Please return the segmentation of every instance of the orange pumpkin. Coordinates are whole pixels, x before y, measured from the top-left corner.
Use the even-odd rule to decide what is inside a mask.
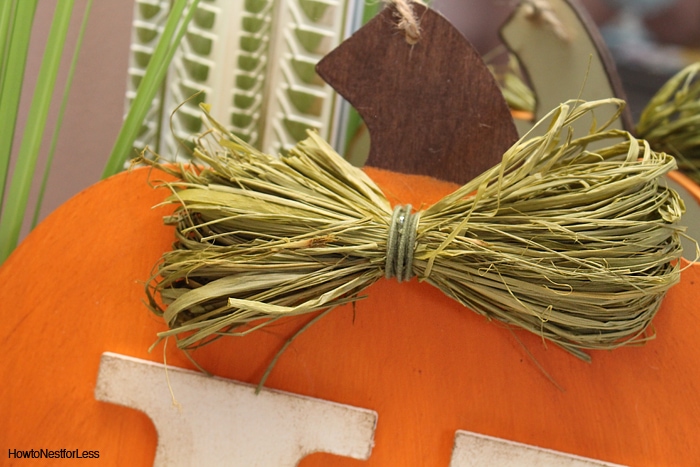
[[[700,458],[697,423],[700,418],[700,323],[695,312],[700,301],[700,266],[694,264],[683,272],[681,282],[670,291],[654,322],[658,337],[644,346],[593,352],[590,365],[524,331],[512,331],[472,313],[427,284],[382,280],[367,290],[368,298],[355,306],[337,308],[296,339],[277,364],[266,385],[291,392],[376,410],[379,415],[372,455],[367,463],[317,453],[301,461],[303,466],[330,465],[407,466],[448,465],[456,430],[466,430],[606,461],[637,466],[696,465]],[[143,306],[143,285],[154,263],[172,242],[173,232],[161,223],[167,208],[150,208],[163,200],[164,192],[147,186],[148,170],[132,170],[99,183],[74,197],[44,221],[0,268],[0,293],[3,310],[0,326],[0,420],[0,446],[4,449],[59,448],[100,450],[100,465],[149,465],[153,462],[157,440],[153,424],[140,412],[95,400],[94,393],[100,356],[105,350],[162,363],[162,347],[146,351],[165,324]],[[194,353],[198,362],[218,376],[255,383],[262,375],[270,359],[289,336],[310,318],[293,318],[246,337],[222,339]],[[418,206],[433,202],[455,187],[429,178],[367,169],[391,200]],[[168,364],[192,369],[188,359],[171,346],[168,350]],[[700,188],[689,185],[700,201]],[[535,361],[552,377],[551,382]]]

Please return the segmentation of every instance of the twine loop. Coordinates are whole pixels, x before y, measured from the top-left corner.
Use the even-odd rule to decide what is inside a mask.
[[[417,233],[417,229],[420,213],[412,213],[412,205],[408,205],[398,206],[394,209],[389,226],[386,252],[385,275],[386,278],[396,277],[399,282],[409,280],[413,275],[413,259]]]
[[[397,28],[403,32],[407,43],[414,46],[420,39],[421,34],[419,21],[415,14],[411,5],[412,0],[385,0],[387,4],[394,7],[397,20]]]

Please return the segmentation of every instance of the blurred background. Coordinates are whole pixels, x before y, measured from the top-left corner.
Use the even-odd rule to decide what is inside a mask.
[[[669,77],[691,62],[700,60],[700,0],[578,0],[598,27],[615,60],[634,117],[638,116],[650,98]],[[498,28],[507,18],[517,2],[496,0],[435,0],[434,6],[446,16],[476,47],[483,54],[499,45]]]
[[[99,0],[94,2],[70,95],[41,213],[44,217],[69,198],[99,180],[124,115],[130,86],[130,71],[134,66],[135,17],[139,15],[135,2],[120,0]],[[580,0],[600,29],[614,57],[631,106],[635,115],[667,78],[691,61],[700,60],[700,0]],[[450,20],[483,55],[499,45],[498,29],[518,2],[505,0],[435,0],[432,5]],[[18,125],[21,129],[55,7],[56,0],[40,0],[30,45],[30,55],[21,102],[21,111]],[[77,10],[67,44],[67,50],[71,50],[76,39],[85,0],[76,0]],[[71,58],[66,54],[57,89],[61,88]],[[346,34],[360,25],[345,23]],[[284,128],[292,132],[294,122],[284,122]],[[55,117],[57,105],[53,105],[51,112]],[[378,0],[369,2],[377,9]],[[141,0],[141,6],[150,2]]]

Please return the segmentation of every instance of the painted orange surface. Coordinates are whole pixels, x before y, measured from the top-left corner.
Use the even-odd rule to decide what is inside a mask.
[[[375,410],[379,413],[374,449],[368,462],[315,454],[302,461],[302,466],[448,466],[456,429],[462,429],[602,460],[636,466],[688,466],[700,463],[700,316],[700,265],[684,270],[681,283],[670,291],[654,323],[658,337],[644,346],[594,352],[592,364],[584,363],[533,335],[490,322],[455,303],[427,284],[381,281],[367,290],[368,298],[353,307],[337,308],[297,339],[277,363],[267,386]],[[92,465],[152,465],[158,437],[145,414],[95,400],[93,395],[101,352],[108,351],[163,362],[162,346],[150,354],[146,351],[164,324],[143,306],[143,284],[161,253],[170,247],[173,232],[160,221],[167,208],[152,209],[166,194],[147,185],[147,170],[134,170],[98,183],[60,207],[22,243],[0,270],[1,319],[0,324],[0,464],[8,464],[7,449],[60,449],[99,450],[99,461],[85,460]],[[195,353],[202,365],[219,376],[256,383],[270,359],[288,336],[309,318],[294,319],[248,337],[224,339]],[[422,206],[449,192],[454,186],[425,178],[370,171],[392,201]],[[174,348],[168,348],[168,364],[192,368],[188,360]],[[536,365],[529,352],[557,383],[552,383]],[[34,465],[30,460],[16,460],[17,465]]]

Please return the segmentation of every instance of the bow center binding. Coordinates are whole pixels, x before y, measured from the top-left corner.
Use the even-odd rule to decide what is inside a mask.
[[[420,216],[420,212],[412,213],[412,205],[395,206],[389,226],[386,252],[385,275],[386,278],[396,277],[399,282],[409,280],[413,275],[413,258],[417,233],[417,227]]]

